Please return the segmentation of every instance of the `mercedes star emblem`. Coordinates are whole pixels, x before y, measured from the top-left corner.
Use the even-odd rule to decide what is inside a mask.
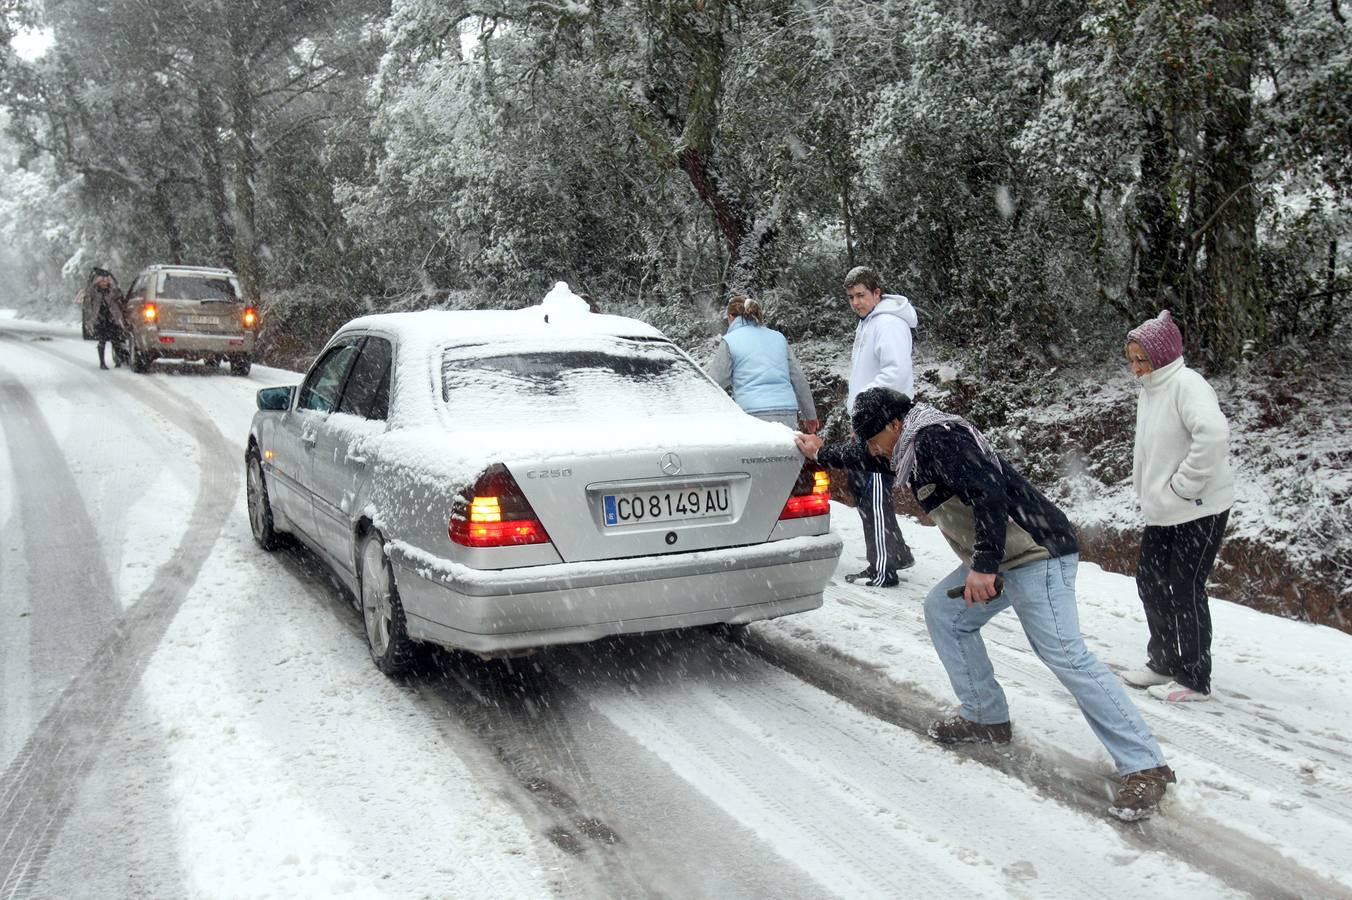
[[[682,465],[679,456],[672,452],[668,452],[662,456],[660,463],[661,470],[665,475],[672,476],[681,473]]]

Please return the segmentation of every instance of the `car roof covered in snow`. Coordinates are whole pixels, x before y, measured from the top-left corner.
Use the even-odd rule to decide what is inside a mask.
[[[426,311],[377,314],[354,319],[340,329],[339,334],[365,330],[381,331],[393,336],[402,344],[446,346],[498,338],[526,338],[550,341],[552,336],[593,335],[650,339],[666,339],[659,330],[636,319],[590,312],[587,302],[573,293],[565,282],[558,282],[538,305],[515,310]]]
[[[446,311],[435,310],[367,315],[348,322],[330,339],[330,345],[349,334],[377,332],[394,338],[397,346],[389,423],[402,427],[430,426],[443,421],[444,405],[440,399],[442,353],[457,346],[484,346],[516,353],[574,349],[612,340],[669,341],[661,331],[639,320],[590,312],[588,302],[572,293],[566,284],[559,281],[539,305],[516,310]]]
[[[603,335],[632,338],[665,339],[659,330],[638,320],[625,317],[597,314],[547,314],[535,306],[518,310],[446,311],[434,310],[367,315],[350,321],[341,328],[339,334],[368,330],[384,332],[404,343],[433,344],[445,346],[494,338],[547,338],[551,335]]]

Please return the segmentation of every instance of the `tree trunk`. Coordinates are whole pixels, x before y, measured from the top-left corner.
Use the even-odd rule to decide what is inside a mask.
[[[1248,345],[1265,337],[1266,321],[1264,303],[1258,287],[1257,239],[1256,235],[1257,203],[1254,188],[1254,155],[1248,135],[1252,120],[1251,82],[1252,64],[1252,0],[1223,0],[1215,6],[1219,18],[1228,26],[1225,42],[1230,62],[1212,99],[1211,120],[1207,135],[1206,157],[1210,159],[1201,214],[1204,229],[1206,298],[1210,305],[1202,317],[1204,350],[1216,368],[1229,370],[1240,362]]]
[[[161,180],[155,184],[152,203],[157,216],[161,222],[169,250],[169,262],[180,265],[184,263],[185,249],[182,234],[168,189],[168,182]]]
[[[231,269],[236,267],[235,234],[230,212],[221,142],[221,117],[215,92],[202,80],[197,85],[197,120],[201,150],[201,159],[212,216],[213,230],[213,249],[220,264]]]
[[[1176,308],[1182,299],[1184,275],[1181,264],[1180,228],[1176,208],[1172,143],[1164,110],[1154,109],[1148,115],[1142,146],[1140,179],[1137,187],[1135,232],[1137,264],[1134,293],[1135,304],[1141,317],[1152,315],[1165,308]]]
[[[235,211],[236,215],[234,240],[236,268],[247,302],[258,303],[262,276],[256,229],[256,204],[255,181],[259,164],[254,122],[254,98],[250,75],[249,42],[243,30],[246,23],[233,20],[230,24],[230,103],[236,144],[235,191]]]

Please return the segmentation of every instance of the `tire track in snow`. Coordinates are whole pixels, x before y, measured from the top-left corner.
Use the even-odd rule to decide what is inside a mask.
[[[1160,864],[1154,852],[1137,856],[1137,847],[1101,816],[1086,823],[1074,803],[1061,808],[1027,796],[1023,781],[973,773],[926,739],[902,734],[753,655],[728,646],[723,663],[736,677],[716,677],[713,668],[700,669],[698,647],[690,653],[679,684],[663,684],[658,666],[644,666],[629,690],[616,690],[610,679],[586,679],[575,686],[597,709],[662,758],[692,785],[755,826],[785,861],[791,860],[817,876],[819,888],[848,896],[961,896],[985,893],[992,883],[1025,884],[1036,896],[1157,896],[1162,886],[1134,878],[1129,868],[1138,863],[1148,871]],[[1172,862],[1178,885],[1193,883],[1196,870],[1187,859]],[[1105,857],[1124,868],[1111,884],[1104,881]],[[1039,809],[1037,840],[1026,832],[1028,809]]]
[[[1260,896],[1278,898],[1349,896],[1347,887],[1290,861],[1271,845],[1210,820],[1164,814],[1139,823],[1116,825],[1132,846],[1173,856],[1235,889]],[[875,717],[915,732],[925,740],[928,723],[948,712],[950,706],[922,688],[891,679],[879,668],[823,645],[810,649],[762,631],[751,631],[743,641],[747,651]],[[1048,798],[1068,803],[1103,821],[1110,798],[1105,777],[1084,760],[1046,746],[1035,749],[1017,739],[1010,746],[960,745],[934,749],[986,765],[1027,783]],[[1031,666],[1023,665],[1020,672],[1030,678],[1040,677]],[[993,659],[999,645],[989,640]]]
[[[102,747],[103,737],[139,684],[140,676],[214,546],[238,490],[237,455],[199,406],[147,383],[131,382],[134,394],[189,434],[201,448],[201,483],[183,539],[149,586],[126,613],[109,625],[109,632],[40,722],[17,757],[0,777],[0,898],[26,897],[77,797],[82,782]],[[53,350],[37,347],[69,365],[72,360]],[[49,462],[61,464],[60,454]]]
[[[0,697],[7,729],[40,717],[42,698],[58,693],[120,612],[115,588],[99,549],[101,542],[74,477],[38,403],[22,384],[0,371],[0,416],[18,491],[16,511],[19,520],[27,582],[29,650],[28,684],[6,685]],[[20,709],[10,710],[16,692],[28,695]]]
[[[544,852],[558,875],[553,878],[555,896],[585,898],[601,896],[664,897],[636,875],[629,861],[633,849],[609,827],[596,805],[577,798],[556,784],[557,760],[566,758],[568,766],[575,766],[580,756],[569,748],[549,710],[563,704],[549,678],[526,664],[482,660],[473,656],[425,646],[414,670],[402,678],[414,701],[429,713],[458,759],[516,809],[529,829],[545,839]],[[272,557],[295,579],[298,589],[330,614],[353,639],[352,653],[366,655],[367,647],[363,622],[354,597],[309,549],[294,543]],[[541,749],[544,733],[554,736]]]

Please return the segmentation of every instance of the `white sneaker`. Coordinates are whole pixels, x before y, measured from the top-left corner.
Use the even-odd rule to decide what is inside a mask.
[[[1142,665],[1140,668],[1125,670],[1119,673],[1122,680],[1133,687],[1144,688],[1171,683],[1173,679],[1171,675],[1167,675],[1156,672],[1147,665]]]
[[[1210,694],[1197,691],[1173,681],[1166,684],[1157,684],[1148,688],[1147,692],[1154,698],[1168,702],[1201,702],[1210,700]]]

